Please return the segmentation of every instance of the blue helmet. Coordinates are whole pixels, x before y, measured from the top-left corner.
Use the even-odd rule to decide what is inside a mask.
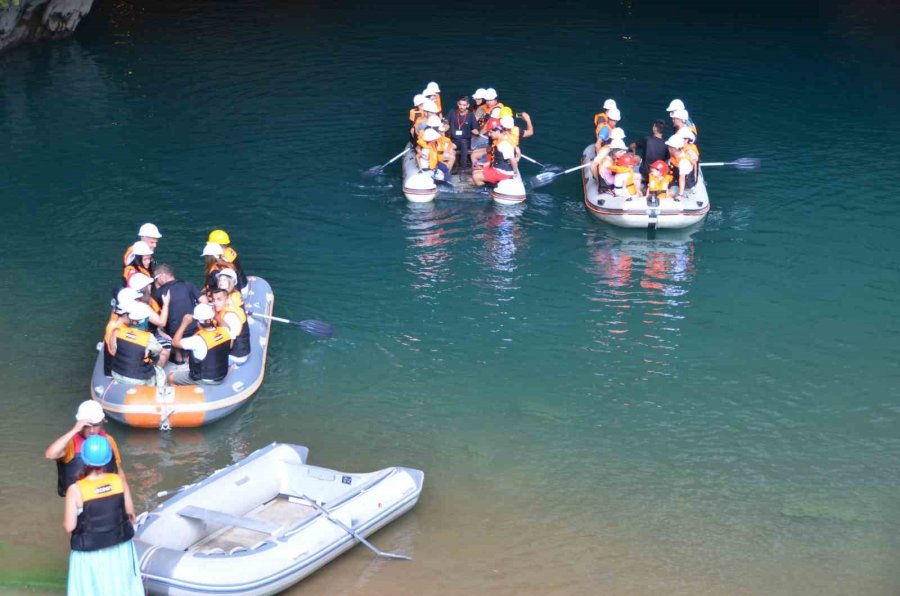
[[[110,462],[113,456],[111,445],[106,437],[99,435],[93,435],[86,439],[82,445],[81,458],[85,465],[95,467],[100,467],[104,466]]]

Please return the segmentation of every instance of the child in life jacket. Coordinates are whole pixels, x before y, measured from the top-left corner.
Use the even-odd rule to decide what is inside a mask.
[[[442,151],[438,144],[441,135],[438,131],[432,128],[427,128],[422,134],[420,139],[417,143],[417,161],[419,170],[431,174],[434,179],[439,180],[446,180],[449,175],[446,165],[441,162],[442,155]]]
[[[614,192],[615,196],[633,197],[637,196],[640,185],[640,175],[635,173],[635,167],[640,164],[637,157],[630,153],[622,153],[614,159],[613,163],[609,168],[614,174]]]
[[[673,178],[669,171],[668,165],[663,160],[657,160],[649,167],[647,195],[659,199],[668,197],[668,188]]]

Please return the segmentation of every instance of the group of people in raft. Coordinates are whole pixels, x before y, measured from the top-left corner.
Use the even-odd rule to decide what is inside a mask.
[[[681,99],[673,99],[667,108],[675,132],[664,141],[665,121],[657,119],[652,125],[652,134],[626,146],[624,130],[619,126],[622,116],[614,99],[607,99],[603,105],[603,110],[594,116],[596,155],[590,164],[591,173],[602,191],[620,196],[631,197],[641,196],[656,199],[668,197],[671,192],[673,200],[680,201],[686,192],[695,186],[698,180],[700,152],[696,142],[698,130]]]
[[[157,264],[154,257],[162,235],[153,223],[145,223],[138,231],[139,239],[127,248],[123,257],[122,288],[117,291],[104,336],[104,372],[117,382],[130,385],[177,385],[220,384],[230,369],[245,363],[252,349],[242,291],[246,290],[248,281],[229,236],[224,230],[212,230],[201,254],[205,259],[204,288],[198,289],[193,283],[177,279],[173,266],[163,263]],[[171,362],[173,371],[167,375],[162,368]]]
[[[418,171],[428,173],[439,181],[447,180],[456,165],[460,173],[469,173],[475,185],[493,184],[515,177],[521,152],[519,148],[519,141],[535,134],[531,116],[525,112],[516,113],[499,100],[498,93],[494,88],[479,88],[472,95],[472,103],[467,96],[458,97],[455,109],[444,115],[440,89],[437,83],[431,81],[420,94],[415,95],[408,119],[410,139],[415,148]],[[515,117],[525,123],[525,130],[516,125]]]

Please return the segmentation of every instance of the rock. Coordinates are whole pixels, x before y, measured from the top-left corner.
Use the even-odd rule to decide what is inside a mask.
[[[79,23],[92,7],[93,0],[0,0],[0,52],[24,43],[39,41],[45,39],[56,39],[65,37],[73,33]]]

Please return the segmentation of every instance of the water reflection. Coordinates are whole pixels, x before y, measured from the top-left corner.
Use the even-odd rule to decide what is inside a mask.
[[[450,265],[453,259],[453,252],[450,247],[454,241],[452,234],[455,226],[458,222],[452,209],[437,205],[433,202],[426,203],[408,203],[403,218],[404,227],[411,233],[406,237],[409,242],[406,261],[407,270],[414,276],[410,286],[416,291],[416,299],[434,299],[450,278]]]
[[[602,350],[624,353],[652,350],[641,354],[645,372],[668,375],[666,368],[671,364],[668,357],[654,357],[653,350],[676,350],[682,322],[690,305],[688,295],[695,273],[695,248],[688,232],[661,235],[655,238],[648,238],[645,231],[607,230],[593,230],[587,237],[590,260],[587,272],[593,276],[587,297],[597,305],[596,342]]]
[[[518,267],[517,255],[527,243],[524,226],[520,220],[525,209],[524,205],[505,206],[493,204],[483,214],[483,221],[479,222],[483,230],[481,237],[483,249],[481,254],[484,265],[487,269],[485,281],[493,288],[503,293],[511,293],[518,288],[516,271]]]

